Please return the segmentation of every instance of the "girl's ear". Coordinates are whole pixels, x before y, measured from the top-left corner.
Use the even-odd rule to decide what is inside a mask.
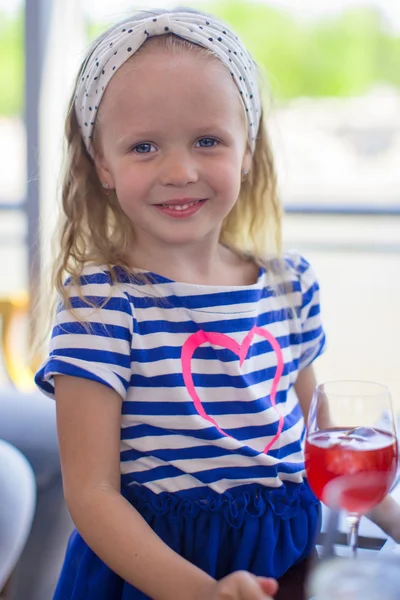
[[[242,163],[242,172],[247,174],[251,170],[252,162],[252,156],[251,152],[249,148],[247,148],[244,155]]]
[[[101,151],[96,151],[95,153],[94,160],[96,171],[102,186],[108,189],[114,189],[114,184],[112,175],[107,165],[106,159]]]

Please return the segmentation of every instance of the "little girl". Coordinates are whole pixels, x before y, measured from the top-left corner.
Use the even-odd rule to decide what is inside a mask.
[[[55,596],[56,600],[195,600],[268,598],[276,593],[274,578],[281,580],[277,598],[302,598],[301,573],[312,550],[319,523],[319,506],[305,479],[302,449],[303,423],[315,384],[312,363],[324,348],[317,283],[310,265],[299,255],[280,257],[273,243],[279,237],[280,215],[272,157],[264,127],[256,65],[238,37],[217,19],[186,9],[139,14],[110,29],[95,42],[79,72],[66,126],[68,144],[60,254],[55,260],[54,283],[60,298],[53,331],[50,354],[35,378],[46,395],[55,396],[65,495],[75,526]]]

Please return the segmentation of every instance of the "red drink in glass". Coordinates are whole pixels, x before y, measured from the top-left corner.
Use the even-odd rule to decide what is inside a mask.
[[[351,513],[364,514],[381,502],[390,489],[396,473],[398,461],[398,451],[396,438],[392,434],[373,428],[359,427],[357,428],[339,428],[315,431],[308,436],[305,447],[305,462],[308,481],[312,490],[319,499],[329,504],[329,499],[325,498],[327,484],[341,476],[341,483],[340,494],[337,498],[339,506]]]

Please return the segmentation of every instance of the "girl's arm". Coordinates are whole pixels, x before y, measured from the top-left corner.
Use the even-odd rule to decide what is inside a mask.
[[[314,391],[317,383],[313,367],[310,365],[300,372],[294,385],[295,389],[303,415],[305,424],[307,425],[308,414]],[[330,415],[329,406],[327,402],[321,402],[318,407],[317,413],[316,417],[319,428],[329,428],[333,426]]]
[[[189,598],[194,589],[207,588],[212,579],[202,571],[180,557],[161,541],[141,516],[120,493],[120,438],[121,398],[115,391],[99,383],[69,376],[56,376],[55,382],[58,431],[65,496],[74,523],[84,539],[92,549],[109,567],[132,585],[140,589],[152,599]]]
[[[276,583],[270,580],[260,580],[246,573],[235,573],[217,583],[213,578],[177,554],[160,539],[141,516],[120,493],[120,438],[121,398],[115,391],[97,382],[69,376],[59,375],[55,379],[57,422],[65,497],[72,517],[80,533],[90,547],[113,571],[154,600],[174,600],[231,598],[236,599],[247,598],[252,600],[267,598],[266,593],[276,593]]]
[[[294,386],[300,406],[301,407],[305,423],[307,423],[308,414],[311,402],[315,388],[317,384],[315,375],[314,370],[312,364],[299,372],[296,382]]]

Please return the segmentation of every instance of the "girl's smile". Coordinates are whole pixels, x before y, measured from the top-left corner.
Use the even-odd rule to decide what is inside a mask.
[[[170,217],[175,218],[181,219],[190,217],[197,213],[203,206],[206,203],[207,199],[185,198],[180,199],[176,199],[166,201],[168,202],[153,205],[163,214]]]

